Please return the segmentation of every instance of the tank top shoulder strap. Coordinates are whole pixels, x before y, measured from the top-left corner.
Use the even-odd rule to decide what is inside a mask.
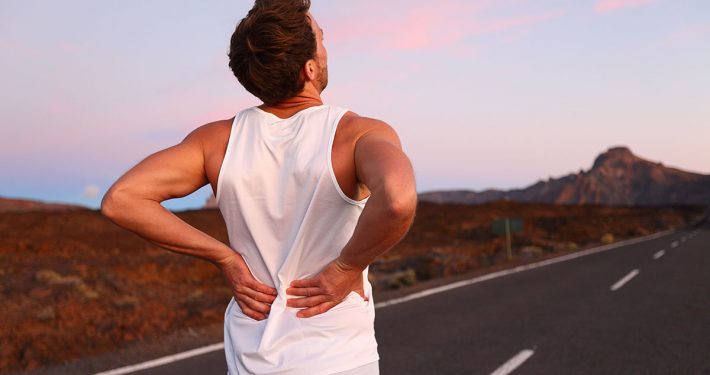
[[[361,206],[365,205],[369,197],[369,196],[359,201],[354,200],[346,195],[342,190],[337,180],[332,162],[332,154],[336,132],[341,121],[344,116],[350,110],[335,106],[331,106],[331,120],[329,124],[331,126],[329,140],[327,147],[328,147],[327,157],[328,169],[332,182],[338,194],[343,200],[352,205]]]

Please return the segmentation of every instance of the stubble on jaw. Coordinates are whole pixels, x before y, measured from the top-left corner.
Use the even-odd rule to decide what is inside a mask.
[[[327,65],[323,65],[325,66],[320,66],[318,81],[320,88],[320,92],[324,91],[328,84],[328,69]]]

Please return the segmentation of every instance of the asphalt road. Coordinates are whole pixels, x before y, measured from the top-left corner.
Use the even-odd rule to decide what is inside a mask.
[[[514,274],[386,308],[377,312],[376,330],[381,354],[381,370],[383,374],[490,374],[523,350],[532,350],[533,354],[515,370],[514,374],[710,374],[710,230],[678,231],[668,236]],[[610,287],[636,269],[637,275],[613,292]],[[665,252],[657,259],[653,259],[660,250]]]
[[[488,280],[395,305],[379,308],[375,316],[381,374],[473,374],[512,373],[516,375],[537,374],[710,374],[710,222],[698,228],[678,231],[658,238]],[[133,373],[135,374],[227,374],[223,351],[215,351],[204,355]]]

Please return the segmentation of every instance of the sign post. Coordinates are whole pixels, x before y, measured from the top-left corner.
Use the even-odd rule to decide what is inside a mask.
[[[494,234],[502,235],[505,234],[506,238],[507,258],[508,260],[512,259],[512,240],[511,233],[518,233],[522,232],[523,226],[523,221],[520,219],[507,217],[503,219],[497,219],[492,222],[492,230]]]

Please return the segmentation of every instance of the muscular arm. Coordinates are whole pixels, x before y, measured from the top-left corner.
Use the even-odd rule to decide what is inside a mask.
[[[371,121],[370,130],[359,138],[355,147],[355,161],[358,180],[367,186],[371,194],[354,230],[352,237],[342,250],[340,256],[329,264],[319,274],[312,278],[293,281],[287,293],[292,295],[305,297],[289,299],[287,303],[292,307],[301,307],[306,308],[296,314],[300,317],[308,317],[323,313],[339,303],[353,290],[362,292],[362,271],[378,256],[390,249],[402,239],[412,224],[415,214],[417,199],[415,180],[412,165],[402,150],[400,141],[396,133],[389,125],[375,120],[361,118],[357,121]]]
[[[225,244],[188,224],[160,204],[164,200],[186,196],[208,183],[205,173],[203,141],[205,132],[209,131],[209,124],[192,131],[181,143],[150,155],[119,178],[111,187],[102,199],[101,210],[102,214],[118,225],[166,249],[179,253],[196,257],[211,262],[221,270],[232,288],[235,299],[245,314],[259,320],[265,318],[276,295],[276,289],[257,282],[250,273],[242,257]]]
[[[402,150],[398,136],[390,126],[384,123],[378,123],[376,127],[361,137],[356,144],[355,153],[355,160],[358,179],[367,186],[371,194],[355,228],[353,235],[341,252],[339,260],[344,266],[357,269],[360,273],[380,255],[390,249],[403,238],[414,220],[417,198],[414,174],[410,161]]]
[[[183,221],[159,203],[165,200],[185,196],[208,184],[204,171],[204,160],[200,136],[203,129],[197,129],[188,135],[181,143],[150,155],[119,178],[110,188],[102,200],[101,211],[104,215],[118,225],[164,248],[180,253],[201,258],[217,265],[233,252],[228,246]]]

